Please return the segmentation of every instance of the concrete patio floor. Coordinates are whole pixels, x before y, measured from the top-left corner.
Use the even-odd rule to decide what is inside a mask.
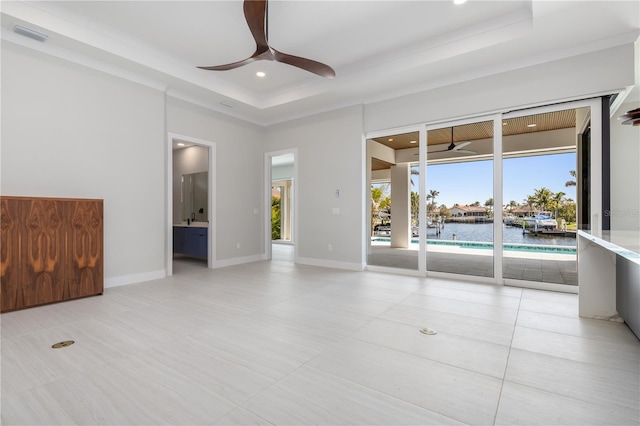
[[[505,251],[505,255],[503,259],[503,278],[578,286],[576,255],[565,254],[538,253]],[[459,248],[450,246],[433,248],[429,246],[427,250],[427,270],[429,271],[488,277],[494,277],[492,251],[488,250]],[[387,245],[372,245],[367,261],[369,265],[416,270],[418,269],[418,255],[417,246],[413,244],[410,249],[391,248]]]

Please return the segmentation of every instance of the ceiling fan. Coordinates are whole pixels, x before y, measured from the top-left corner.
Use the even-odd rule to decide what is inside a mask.
[[[471,141],[467,141],[456,144],[454,143],[453,132],[453,126],[451,129],[451,142],[446,149],[440,150],[431,151],[427,151],[427,154],[437,153],[444,152],[455,152],[465,154],[477,154],[477,151],[461,149],[470,144],[471,144]],[[418,153],[414,155],[419,155]]]
[[[462,142],[456,145],[454,142],[454,128],[452,125],[451,130],[451,143],[445,150],[428,151],[428,153],[447,152],[451,151],[452,152],[462,153],[467,154],[477,154],[476,151],[461,149],[471,143],[471,141]]]
[[[326,78],[331,78],[335,77],[335,71],[329,66],[319,62],[281,52],[275,49],[268,44],[268,27],[267,0],[244,0],[244,13],[247,24],[256,43],[256,49],[252,56],[237,62],[215,66],[200,66],[196,68],[207,70],[222,71],[234,69],[248,64],[257,60],[267,60],[281,62],[304,70]]]
[[[472,141],[466,141],[458,144],[457,145],[453,142],[451,142],[449,146],[445,149],[444,150],[428,151],[428,154],[434,153],[445,152],[450,152],[448,151],[467,154],[477,154],[477,152],[472,150],[460,149],[462,148],[472,143],[470,142]]]

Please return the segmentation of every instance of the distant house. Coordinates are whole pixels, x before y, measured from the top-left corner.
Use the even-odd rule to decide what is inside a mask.
[[[451,214],[451,218],[487,218],[487,212],[485,208],[480,206],[455,205],[451,207],[450,206],[449,210]]]
[[[527,217],[535,215],[539,213],[540,213],[540,209],[538,209],[532,206],[531,207],[527,205],[522,205],[524,206],[519,206],[511,211],[511,213],[517,217]]]

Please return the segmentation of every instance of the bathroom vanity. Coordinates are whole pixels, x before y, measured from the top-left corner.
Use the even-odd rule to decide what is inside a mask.
[[[200,258],[208,258],[208,222],[192,222],[188,223],[184,222],[181,224],[174,224],[173,229],[173,253]]]

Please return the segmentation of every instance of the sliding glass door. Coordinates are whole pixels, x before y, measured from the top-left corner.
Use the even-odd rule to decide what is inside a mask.
[[[583,222],[589,222],[591,194],[597,202],[601,197],[592,191],[586,178],[590,176],[592,107],[587,101],[568,105],[533,109],[504,116],[502,154],[504,214],[502,275],[506,283],[520,281],[578,287],[576,234],[579,226],[579,213],[584,217]]]
[[[368,265],[407,269],[428,274],[449,274],[474,276],[480,281],[552,289],[577,287],[576,230],[589,228],[597,234],[602,228],[602,218],[597,214],[602,211],[602,99],[594,99],[494,115],[481,119],[458,121],[425,126],[421,129],[373,136],[367,139],[369,208]]]
[[[426,235],[427,271],[441,272],[494,278],[493,237],[494,233],[493,172],[493,119],[464,123],[453,123],[444,127],[428,128],[427,133],[426,188],[425,195],[427,202],[427,231]]]
[[[367,140],[367,162],[369,213],[367,245],[367,264],[381,267],[405,269],[417,271],[419,267],[419,247],[418,243],[420,206],[419,196],[420,188],[420,176],[418,164],[419,154],[419,130],[400,133],[391,133],[372,137]]]

